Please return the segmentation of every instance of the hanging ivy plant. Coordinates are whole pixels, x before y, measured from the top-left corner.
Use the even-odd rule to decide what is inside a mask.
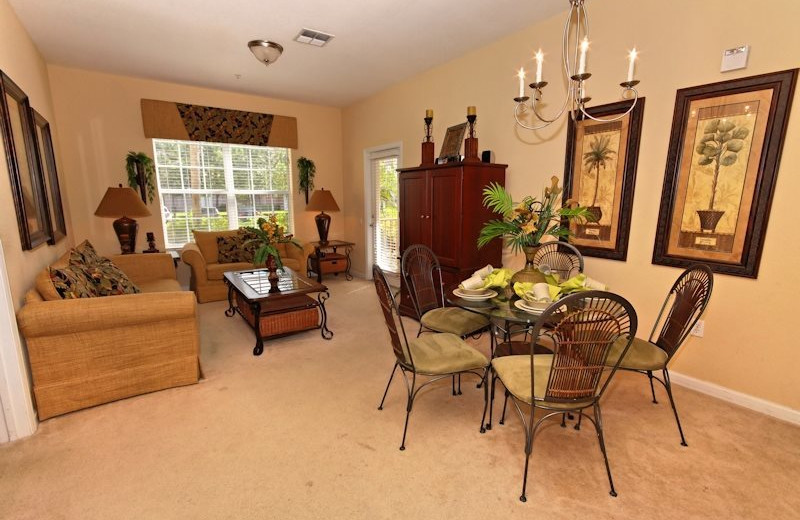
[[[135,189],[139,189],[143,202],[153,202],[155,197],[155,169],[153,160],[143,152],[138,152],[129,151],[126,157],[126,169],[128,176],[128,183],[131,188]]]
[[[301,157],[297,159],[297,164],[299,175],[299,189],[305,193],[306,203],[308,205],[309,197],[309,193],[313,191],[316,168],[315,164],[312,160],[305,157]]]

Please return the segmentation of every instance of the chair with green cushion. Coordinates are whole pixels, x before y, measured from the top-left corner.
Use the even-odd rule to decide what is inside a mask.
[[[713,286],[713,273],[706,264],[695,264],[686,269],[672,286],[663,304],[648,340],[635,338],[630,348],[619,364],[620,369],[634,371],[648,375],[653,402],[657,404],[653,383],[654,379],[660,382],[665,388],[670,401],[679,431],[682,445],[687,446],[675,404],[667,366],[703,313],[709,301]],[[613,346],[607,362],[611,365],[617,363],[623,350],[623,344]],[[653,372],[661,370],[663,379],[653,375]]]
[[[416,313],[420,324],[418,335],[427,329],[429,331],[451,333],[461,337],[466,337],[483,330],[489,326],[489,319],[479,314],[455,307],[445,307],[444,292],[441,274],[441,267],[436,256],[429,247],[419,244],[408,247],[401,257],[401,270],[404,282]]]
[[[405,443],[409,419],[415,397],[427,385],[443,378],[463,373],[473,373],[484,382],[488,371],[488,358],[467,344],[459,336],[449,333],[436,333],[419,336],[409,342],[393,296],[383,272],[376,264],[373,268],[373,277],[386,324],[389,330],[393,350],[395,357],[395,364],[378,409],[382,410],[390,386],[397,369],[401,370],[407,390],[407,401],[405,425],[400,450],[405,450]],[[418,385],[417,376],[428,376],[432,379]]]
[[[612,497],[616,495],[605,446],[600,405],[600,399],[618,367],[606,368],[607,357],[613,345],[623,342],[623,355],[631,342],[637,327],[637,316],[631,304],[619,295],[603,291],[587,291],[573,294],[558,301],[545,310],[532,329],[529,351],[526,355],[510,355],[494,358],[491,363],[492,369],[508,392],[525,430],[525,464],[521,500],[525,503],[528,468],[535,435],[540,425],[548,418],[574,412],[594,425],[605,463]],[[552,354],[537,354],[537,343],[544,337],[548,338],[553,350]],[[568,450],[560,450],[554,455],[572,461],[572,456]],[[541,411],[540,417],[535,417],[536,409]]]

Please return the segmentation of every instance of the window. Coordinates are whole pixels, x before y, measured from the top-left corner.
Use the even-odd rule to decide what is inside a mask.
[[[367,159],[370,171],[372,192],[371,199],[372,212],[371,216],[372,236],[372,261],[377,264],[384,270],[391,273],[399,273],[400,269],[399,260],[399,216],[398,212],[399,198],[398,175],[397,171],[400,152],[398,146],[385,149],[367,151]]]
[[[178,248],[193,240],[192,230],[226,230],[255,224],[258,217],[274,213],[290,233],[293,227],[291,200],[291,174],[289,149],[201,142],[154,139],[154,152],[166,248]]]

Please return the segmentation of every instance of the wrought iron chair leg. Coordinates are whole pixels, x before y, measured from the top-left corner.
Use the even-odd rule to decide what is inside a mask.
[[[396,362],[393,369],[388,382],[384,393],[382,399],[378,408],[378,410],[382,410],[383,408],[384,402],[386,397],[388,393],[388,390],[390,386],[396,371],[398,367],[398,363]]]
[[[529,430],[526,433],[526,445],[525,449],[526,457],[524,469],[523,480],[522,492],[520,498],[521,503],[527,501],[526,493],[527,481],[530,457],[532,453],[533,432]]]
[[[566,428],[566,413],[562,413],[562,420],[560,425],[562,428]]]
[[[652,372],[653,371],[647,371],[647,374],[649,379],[651,390],[652,397],[652,401],[654,404],[658,404],[658,402],[655,395],[653,379],[654,379]]]
[[[489,396],[488,391],[489,391],[487,378],[489,377],[490,370],[490,366],[487,366],[484,372],[484,376],[481,380],[484,390],[484,407],[479,430],[482,434],[486,432],[485,424],[486,414],[489,402]]]
[[[610,487],[610,494],[613,498],[617,496],[614,486],[612,476],[605,446],[602,424],[602,419],[599,406],[596,402],[593,407],[595,420],[594,423],[601,451],[603,455],[609,481]]]
[[[689,445],[686,442],[674,400],[672,392],[670,379],[668,371],[665,367],[663,370],[664,383],[676,421],[679,431],[681,438],[681,445],[685,447]]]
[[[458,395],[462,395],[461,384],[461,373],[459,373],[458,376],[458,391],[457,393]]]
[[[456,374],[454,374],[451,376],[452,384],[452,395],[455,396],[457,395],[456,390]]]
[[[575,431],[576,430],[580,430],[583,414],[580,414],[577,422],[574,426]]]
[[[405,443],[409,421],[410,414],[413,406],[415,383],[416,378],[416,374],[412,374],[412,383],[408,391],[407,413],[406,416],[402,441],[399,450],[404,451],[405,449]]]
[[[505,416],[507,407],[507,404],[510,393],[506,389],[505,394],[504,403],[501,418],[499,421],[499,425],[504,425]]]

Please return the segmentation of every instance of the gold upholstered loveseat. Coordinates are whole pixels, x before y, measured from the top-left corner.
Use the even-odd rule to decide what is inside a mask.
[[[229,271],[243,270],[254,267],[252,263],[246,262],[240,262],[220,263],[217,237],[231,237],[239,234],[238,230],[226,231],[193,231],[195,243],[187,243],[181,251],[181,260],[191,268],[191,276],[190,287],[195,293],[199,303],[223,300],[227,298],[227,289],[223,281],[224,272]],[[277,244],[276,246],[280,253],[282,262],[286,266],[301,274],[305,274],[307,255],[313,251],[313,247],[307,246],[302,249],[291,244]]]
[[[32,376],[37,412],[40,420],[84,408],[154,391],[198,382],[200,374],[199,359],[199,339],[196,311],[197,306],[193,293],[183,290],[177,280],[172,257],[168,254],[131,254],[110,257],[112,261],[140,289],[142,293],[71,299],[62,299],[54,287],[48,267],[37,276],[36,287],[27,293],[25,304],[17,314],[19,328],[25,340]],[[69,252],[50,266],[56,268],[67,266],[69,256]]]

